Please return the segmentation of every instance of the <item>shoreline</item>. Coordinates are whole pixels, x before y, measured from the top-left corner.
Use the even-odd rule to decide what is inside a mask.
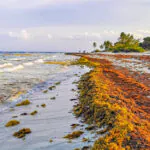
[[[147,74],[145,74],[141,74],[137,72],[133,72],[130,70],[114,66],[109,60],[102,58],[94,58],[93,55],[76,54],[74,55],[82,56],[76,64],[81,65],[85,65],[94,67],[92,71],[82,76],[79,84],[80,96],[79,100],[79,104],[75,106],[75,113],[77,117],[82,116],[86,123],[92,124],[98,127],[107,127],[101,132],[104,136],[98,139],[93,146],[92,150],[103,149],[127,149],[149,149],[150,147],[149,142],[150,144],[149,138],[150,134],[149,109],[148,101],[149,103],[149,93],[150,89],[149,84],[149,78],[146,79]],[[143,75],[145,75],[144,81],[143,79]],[[103,134],[108,133],[105,135]]]

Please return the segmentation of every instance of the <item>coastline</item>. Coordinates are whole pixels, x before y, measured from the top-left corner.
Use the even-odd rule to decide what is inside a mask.
[[[14,145],[14,150],[19,149],[24,145],[24,149],[44,149],[46,150],[50,148],[57,150],[61,148],[79,150],[90,149],[94,150],[105,149],[123,150],[136,149],[143,149],[148,150],[150,146],[149,143],[149,133],[150,129],[149,116],[149,93],[150,89],[149,72],[149,56],[125,56],[121,54],[117,55],[105,54],[91,54],[71,53],[67,55],[71,55],[77,56],[80,58],[70,64],[67,63],[70,66],[63,66],[64,70],[67,67],[67,70],[50,77],[44,82],[37,84],[33,89],[26,93],[18,93],[18,97],[22,94],[24,95],[19,99],[14,96],[15,101],[13,105],[9,105],[8,109],[1,113],[3,119],[0,125],[1,133],[1,137],[6,137],[0,140],[3,146],[3,149],[13,149],[7,145],[8,141]],[[25,141],[22,142],[12,136],[12,133],[23,127],[31,128],[32,134],[25,137]],[[20,124],[9,129],[4,129],[5,123],[14,117],[21,122]],[[62,62],[50,60],[46,60],[41,64],[47,67],[53,65],[66,65],[62,60]],[[31,105],[27,106],[16,107],[16,103],[26,99],[31,100]],[[74,135],[75,131],[76,131],[82,135]],[[74,117],[71,110],[72,108],[75,116]],[[35,128],[35,124],[40,125]],[[71,139],[73,135],[76,139]],[[31,146],[27,147],[29,142]],[[38,113],[35,115],[29,115],[31,114]],[[77,83],[78,88],[75,87]],[[50,144],[48,141],[50,137]],[[134,67],[130,66],[131,63]],[[142,68],[140,65],[142,62]],[[68,137],[65,139],[62,137]]]
[[[108,58],[107,53],[105,59],[100,53],[100,56],[96,58],[93,54],[72,54],[82,57],[75,64],[81,65],[85,65],[94,67],[90,72],[82,76],[78,87],[80,92],[79,103],[75,106],[74,111],[77,117],[83,116],[82,117],[86,123],[91,124],[97,127],[104,127],[104,130],[99,132],[102,137],[96,140],[92,150],[103,149],[114,149],[118,150],[139,149],[150,149],[149,140],[150,133],[149,110],[149,102],[150,82],[148,77],[149,73],[145,72],[141,72],[141,70],[132,71],[130,68],[120,66],[114,66]],[[149,59],[142,56],[137,58],[147,62]]]

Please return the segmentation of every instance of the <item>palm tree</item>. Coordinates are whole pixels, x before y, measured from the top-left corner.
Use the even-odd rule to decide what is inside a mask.
[[[105,41],[103,45],[104,45],[105,49],[106,50],[110,50],[110,47],[111,49],[113,45],[112,42],[108,41]]]
[[[93,44],[94,50],[97,46],[97,43],[95,42],[93,42]]]

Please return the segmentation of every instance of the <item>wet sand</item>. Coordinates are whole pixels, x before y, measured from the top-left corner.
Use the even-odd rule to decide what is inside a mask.
[[[86,125],[73,130],[71,129],[70,125],[76,123],[82,125],[81,120],[76,118],[72,113],[72,108],[76,101],[70,101],[70,99],[77,98],[78,94],[71,89],[76,89],[76,85],[71,83],[75,82],[73,81],[78,81],[80,76],[90,70],[87,68],[82,68],[75,66],[70,67],[69,71],[58,75],[42,84],[39,84],[28,93],[23,96],[22,99],[29,99],[31,102],[31,104],[27,106],[16,107],[12,104],[14,110],[8,109],[0,113],[0,141],[1,149],[6,150],[21,150],[19,149],[28,150],[58,150],[62,149],[66,150],[70,150],[76,148],[81,148],[86,145],[90,145],[93,143],[82,142],[82,137],[90,138],[95,135],[86,131],[81,137],[76,140],[73,140],[72,143],[68,143],[68,140],[62,138],[67,134],[79,129],[84,130]],[[17,131],[22,128],[31,128],[32,133],[26,136],[24,140],[22,139],[18,139],[12,136],[13,133]],[[19,116],[15,119],[20,121],[19,125],[12,127],[6,128],[5,125],[9,120],[13,119],[12,116]],[[43,93],[43,91],[48,89],[48,87],[53,85],[57,82],[61,82],[61,84],[56,86],[56,89],[50,90],[46,93]],[[30,113],[35,110],[39,112],[35,115],[31,117]],[[46,108],[41,108],[41,104],[46,104]],[[29,115],[21,116],[22,113],[29,113]],[[55,100],[51,100],[52,96],[57,98]],[[53,141],[51,144],[49,141],[51,138]],[[75,76],[77,73],[79,76]],[[39,107],[36,106],[39,105]]]

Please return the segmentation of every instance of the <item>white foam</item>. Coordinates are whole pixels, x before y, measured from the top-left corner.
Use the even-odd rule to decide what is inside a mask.
[[[11,68],[7,68],[3,69],[3,72],[11,72],[19,70],[24,68],[24,66],[23,65],[19,65]]]
[[[33,61],[36,63],[44,63],[43,59],[39,59],[37,60]]]
[[[27,62],[27,63],[22,64],[25,66],[31,66],[35,63],[31,62]]]
[[[10,67],[14,65],[11,63],[3,63],[5,64],[1,64],[0,67],[1,68]]]

